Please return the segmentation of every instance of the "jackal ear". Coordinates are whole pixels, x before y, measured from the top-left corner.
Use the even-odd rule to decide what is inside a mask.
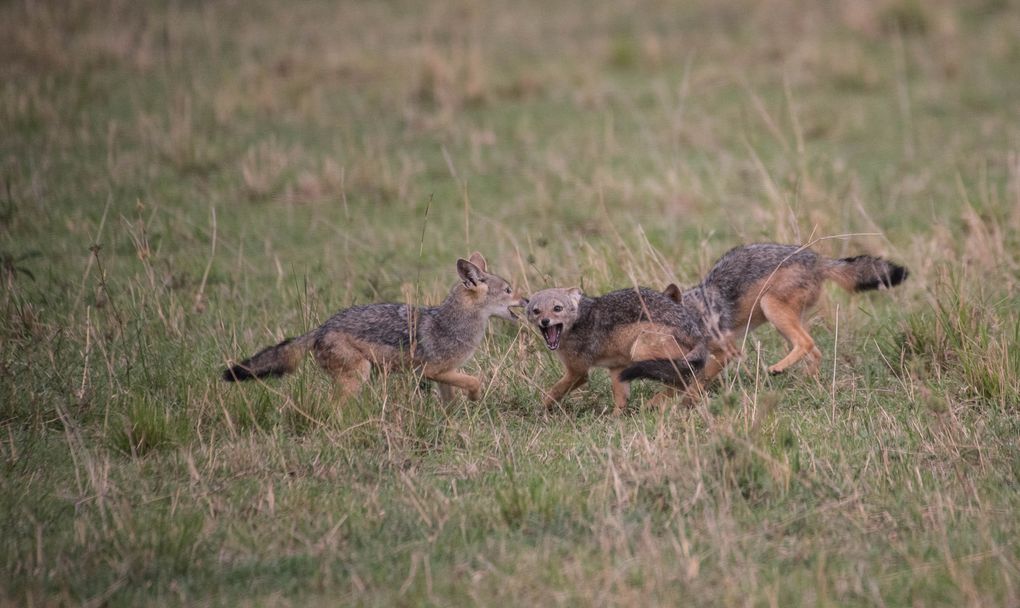
[[[481,282],[482,274],[482,270],[472,262],[462,259],[458,259],[457,264],[457,268],[459,276],[463,282],[465,287],[472,288],[476,287]]]
[[[485,259],[480,252],[475,251],[469,256],[468,260],[482,271],[487,273],[487,265]]]
[[[583,295],[583,293],[580,288],[576,287],[572,287],[567,291],[567,295],[571,300],[575,306],[579,303]]]
[[[682,303],[682,291],[675,283],[671,283],[664,289],[663,293],[672,300],[677,303]]]

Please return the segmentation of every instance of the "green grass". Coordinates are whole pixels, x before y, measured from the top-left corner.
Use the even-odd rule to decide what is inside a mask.
[[[1014,605],[1020,602],[1020,238],[1019,5],[1009,0],[967,3],[878,0],[818,6],[783,0],[663,4],[654,2],[366,3],[75,2],[0,5],[0,604],[5,605],[417,605],[421,604]],[[809,242],[828,255],[882,254],[908,265],[912,277],[897,289],[852,298],[830,288],[811,324],[825,359],[818,380],[797,372],[771,379],[763,369],[784,354],[773,329],[757,331],[712,394],[694,407],[662,413],[642,406],[656,388],[639,384],[627,415],[611,419],[608,378],[601,373],[556,411],[542,413],[538,394],[558,378],[559,364],[528,331],[497,321],[468,369],[486,379],[484,400],[444,404],[411,377],[377,377],[360,397],[342,406],[311,361],[286,380],[236,386],[218,381],[223,363],[313,326],[346,305],[415,295],[437,303],[455,279],[454,260],[476,249],[524,291],[578,283],[591,293],[638,284],[693,283],[728,247],[751,241]]]

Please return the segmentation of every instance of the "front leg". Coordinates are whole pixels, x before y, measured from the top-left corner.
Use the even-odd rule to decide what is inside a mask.
[[[426,371],[426,377],[439,383],[459,388],[465,391],[469,399],[473,401],[478,401],[481,397],[481,383],[477,378],[457,370],[448,370],[440,372],[431,372]],[[441,385],[440,392],[441,396],[445,396]]]
[[[612,390],[614,401],[614,409],[612,415],[615,417],[621,415],[626,407],[630,391],[630,383],[621,381],[619,376],[625,368],[623,367],[609,369],[612,385]]]
[[[709,356],[706,361],[702,374],[705,383],[708,383],[720,373],[730,360],[739,358],[742,354],[734,339],[733,332],[726,332],[721,338],[711,341],[709,345]]]
[[[550,388],[543,400],[544,407],[548,409],[562,399],[565,395],[586,383],[588,379],[588,375],[587,370],[581,371],[567,368],[563,377]]]

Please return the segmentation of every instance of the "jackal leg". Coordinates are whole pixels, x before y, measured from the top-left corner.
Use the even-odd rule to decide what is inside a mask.
[[[371,368],[371,363],[368,359],[346,360],[343,366],[332,366],[325,369],[331,377],[340,393],[341,398],[345,400],[357,395],[363,384],[369,379]]]
[[[426,368],[424,376],[433,381],[440,383],[440,395],[443,395],[443,385],[447,385],[458,388],[467,393],[467,398],[473,401],[481,400],[481,383],[478,378],[463,372],[455,369],[451,369],[443,371],[430,371]]]
[[[477,378],[457,370],[451,370],[432,372],[426,369],[425,376],[430,379],[441,383],[440,391],[442,396],[442,385],[449,385],[464,390],[467,394],[469,400],[476,401],[481,398],[481,383]]]
[[[314,351],[315,358],[319,365],[332,379],[342,399],[347,399],[357,394],[364,383],[368,380],[373,363],[367,358],[348,340],[340,334],[331,336],[321,344],[316,344]]]
[[[725,361],[720,360],[717,356],[711,355],[706,361],[703,369],[701,375],[706,383],[712,380],[721,372],[725,365]]]
[[[809,355],[810,359],[808,367],[810,373],[817,373],[822,356],[810,335],[804,327],[802,322],[803,308],[795,305],[793,306],[769,294],[762,297],[760,305],[765,317],[774,325],[787,342],[791,349],[789,353],[781,360],[768,368],[769,374],[780,374],[804,357]]]
[[[710,348],[710,352],[700,373],[694,376],[683,393],[682,402],[686,405],[692,405],[694,401],[715,379],[731,359],[739,356],[739,351],[733,343],[731,337],[727,336],[725,342],[713,344]]]
[[[660,410],[665,410],[673,400],[680,396],[683,392],[673,387],[664,387],[647,402],[647,405],[654,407]]]
[[[453,400],[454,396],[453,387],[447,384],[437,382],[438,391],[442,402],[447,403]]]
[[[730,361],[741,356],[741,352],[735,341],[735,335],[731,332],[726,332],[721,337],[712,341],[709,346],[709,350],[710,354],[702,371],[702,377],[706,383],[714,379]]]
[[[564,376],[549,389],[543,401],[544,407],[549,408],[562,399],[565,395],[586,383],[588,379],[588,374],[586,370],[582,372],[566,368]]]
[[[626,407],[630,392],[630,383],[621,381],[619,376],[625,368],[623,367],[609,369],[612,385],[612,390],[614,401],[614,409],[612,413],[613,416],[618,416],[622,414]]]
[[[661,410],[668,408],[671,402],[679,402],[682,406],[687,407],[693,406],[695,402],[703,393],[704,389],[704,384],[697,378],[693,378],[685,389],[678,389],[674,387],[665,387],[648,401],[648,405],[655,407]]]

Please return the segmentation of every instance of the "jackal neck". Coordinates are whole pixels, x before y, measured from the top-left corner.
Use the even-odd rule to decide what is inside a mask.
[[[575,324],[579,321],[587,317],[591,312],[596,300],[596,299],[583,294],[577,305],[577,319],[575,320]]]
[[[459,336],[464,342],[476,346],[482,339],[487,319],[481,307],[472,305],[465,294],[458,287],[434,310],[433,324],[437,329],[450,331],[450,335]]]
[[[565,328],[564,337],[575,329],[580,329],[586,326],[590,321],[596,303],[596,299],[583,295],[577,305],[577,310],[575,319],[569,328]]]

